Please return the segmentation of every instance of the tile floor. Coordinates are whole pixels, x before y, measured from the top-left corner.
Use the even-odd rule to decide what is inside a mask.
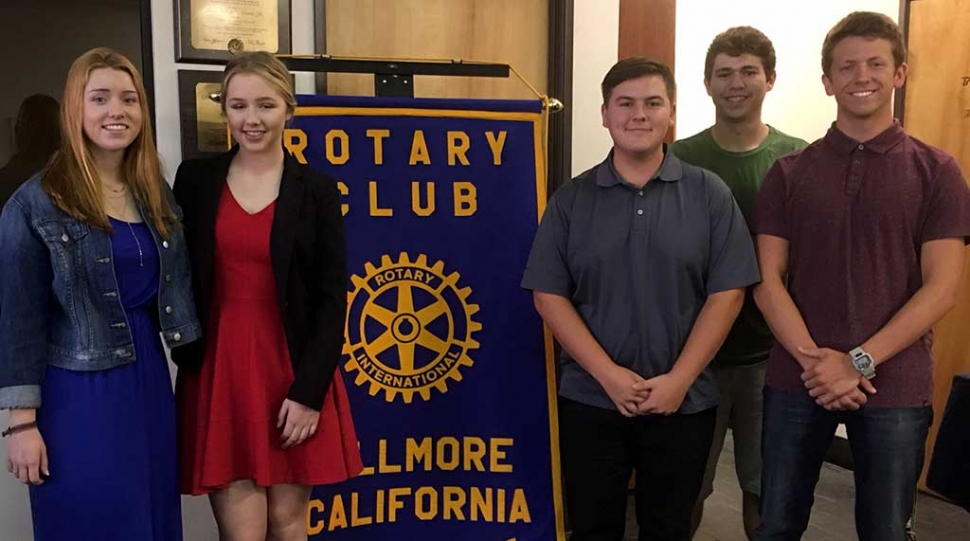
[[[853,513],[854,485],[851,471],[826,463],[823,468],[816,491],[816,499],[809,528],[803,537],[803,541],[856,541]],[[720,456],[714,494],[707,500],[703,521],[693,541],[746,541],[741,521],[741,493],[734,471],[733,446],[730,431],[723,452]],[[970,541],[970,514],[958,507],[926,494],[919,494],[917,508],[917,541]],[[637,527],[633,517],[632,497],[628,511],[627,541],[636,541]]]

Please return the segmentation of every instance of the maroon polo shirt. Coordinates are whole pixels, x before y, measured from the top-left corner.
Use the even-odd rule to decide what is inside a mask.
[[[886,325],[922,285],[920,257],[922,244],[939,238],[970,237],[970,191],[953,157],[906,134],[898,122],[871,140],[860,144],[832,126],[825,137],[802,149],[779,159],[768,173],[756,202],[755,233],[789,240],[788,289],[817,345],[847,352],[863,343]],[[869,405],[879,407],[917,407],[931,404],[933,387],[932,331],[877,367],[874,383],[879,393],[870,397]],[[778,342],[771,352],[766,383],[775,389],[791,392],[806,392],[797,360]]]

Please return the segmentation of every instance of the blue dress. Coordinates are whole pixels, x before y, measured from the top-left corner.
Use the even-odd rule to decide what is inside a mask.
[[[160,339],[157,318],[157,294],[160,270],[157,249],[150,230],[144,223],[128,223],[111,219],[113,263],[121,299],[134,342],[136,358],[132,363],[102,371],[84,372],[48,367],[41,387],[42,405],[38,412],[38,423],[48,451],[50,478],[42,485],[29,487],[35,541],[180,541],[182,537],[180,498],[177,477],[177,448],[174,400],[168,365]]]

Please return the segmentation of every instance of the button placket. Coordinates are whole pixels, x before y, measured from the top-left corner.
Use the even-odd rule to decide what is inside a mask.
[[[630,191],[632,207],[631,231],[644,231],[646,228],[645,209],[646,203],[644,195],[645,187],[639,188],[634,188]]]
[[[857,151],[852,153],[851,160],[849,164],[848,173],[845,185],[845,190],[846,194],[853,194],[858,193],[861,189],[861,184],[864,173],[864,169],[865,161],[863,152],[865,148],[864,144],[860,144]]]

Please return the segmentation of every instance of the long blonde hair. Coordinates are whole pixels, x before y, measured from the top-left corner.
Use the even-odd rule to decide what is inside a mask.
[[[104,208],[101,182],[90,147],[91,143],[83,131],[84,91],[90,74],[95,70],[105,68],[122,71],[130,76],[138,95],[142,124],[138,135],[124,152],[123,168],[128,186],[137,202],[163,238],[169,238],[172,228],[176,226],[177,220],[163,192],[164,181],[154,144],[146,93],[140,74],[133,64],[123,55],[108,48],[99,47],[88,51],[76,59],[68,74],[60,113],[62,145],[43,174],[42,187],[58,207],[73,217],[101,230],[112,231]]]

